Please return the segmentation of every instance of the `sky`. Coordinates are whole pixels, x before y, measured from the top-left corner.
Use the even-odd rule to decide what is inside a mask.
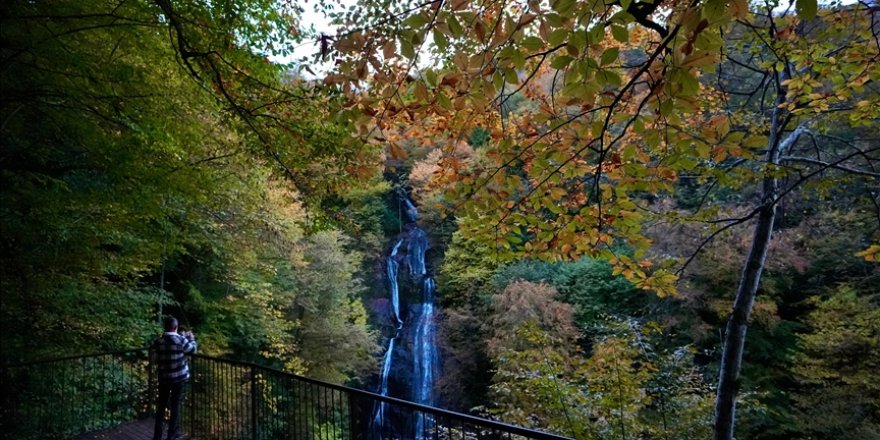
[[[301,19],[301,23],[305,26],[313,26],[316,32],[331,35],[335,34],[336,27],[330,24],[328,20],[323,13],[314,11],[315,3],[306,1],[304,5],[305,10]],[[320,48],[317,40],[313,39],[296,45],[292,55],[286,56],[273,56],[269,58],[274,62],[286,64],[304,58],[310,59],[320,52]],[[355,0],[336,0],[337,5],[335,10],[341,10],[341,8],[346,8],[358,2]],[[317,73],[329,71],[331,67],[328,63],[311,66],[312,70]],[[787,0],[779,0],[779,6],[773,10],[781,13],[790,7],[791,2]],[[827,1],[819,0],[819,3],[826,6],[835,3],[840,3],[846,5],[852,4],[857,2],[857,0]],[[303,75],[308,78],[314,78],[314,76],[304,71]]]

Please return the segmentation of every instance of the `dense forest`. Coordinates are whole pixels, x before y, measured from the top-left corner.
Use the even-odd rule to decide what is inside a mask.
[[[436,277],[438,371],[432,380],[436,406],[581,439],[880,439],[880,76],[880,7],[871,2],[708,0],[386,1],[337,2],[145,0],[8,1],[0,5],[0,137],[0,352],[5,363],[144,346],[159,333],[162,316],[172,314],[198,335],[201,352],[265,365],[309,377],[375,391],[384,352],[394,334],[385,261],[415,224],[428,235],[422,271]],[[333,24],[335,34],[315,32],[306,10]],[[416,304],[416,289],[402,281],[402,302]],[[302,58],[293,51],[307,45],[316,52]]]

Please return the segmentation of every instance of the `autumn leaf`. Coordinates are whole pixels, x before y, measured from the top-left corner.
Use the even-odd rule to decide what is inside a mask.
[[[875,261],[880,262],[880,244],[873,244],[863,251],[856,253],[855,255],[863,258],[867,261]]]

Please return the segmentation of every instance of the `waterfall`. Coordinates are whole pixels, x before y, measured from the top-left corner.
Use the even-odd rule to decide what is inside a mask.
[[[425,255],[428,248],[427,233],[414,224],[420,215],[413,203],[403,195],[408,220],[407,231],[404,237],[395,243],[387,260],[386,270],[389,281],[394,316],[397,327],[396,335],[390,339],[388,348],[384,356],[378,393],[384,396],[389,395],[389,377],[392,373],[392,363],[398,339],[404,330],[405,324],[401,315],[399,293],[399,262],[397,257],[400,246],[406,241],[406,263],[409,268],[408,274],[412,281],[421,281],[422,291],[422,299],[416,324],[413,330],[412,352],[413,366],[410,388],[410,396],[393,396],[404,398],[426,405],[434,405],[434,380],[439,370],[439,359],[435,342],[434,301],[436,286],[434,279],[427,274]],[[395,430],[388,411],[387,404],[383,402],[377,406],[372,422],[374,435],[387,430]],[[410,428],[403,428],[416,439],[430,438],[435,426],[433,418],[426,415],[419,415],[414,433]]]
[[[398,330],[403,326],[403,321],[400,314],[400,305],[398,279],[398,274],[399,264],[396,260],[396,256],[403,241],[401,238],[394,246],[387,260],[387,275],[389,280],[394,317],[396,321]]]
[[[392,302],[394,318],[397,328],[395,335],[390,339],[387,351],[384,356],[382,369],[380,377],[380,386],[378,392],[380,395],[387,396],[389,389],[389,377],[391,370],[395,345],[396,341],[400,335],[400,330],[403,326],[403,321],[401,317],[400,310],[399,289],[398,280],[399,264],[396,259],[400,247],[404,239],[400,239],[393,247],[386,261],[386,274],[389,280],[391,298]],[[372,422],[375,430],[381,430],[383,425],[387,408],[387,404],[383,402],[379,404]]]
[[[399,335],[399,331],[395,336],[391,338],[388,348],[384,357],[379,394],[384,396],[388,395],[388,379],[391,368],[392,359],[392,355],[394,351],[395,342]],[[385,402],[381,402],[374,416],[373,423],[374,429],[381,429],[382,423],[385,417],[387,405]]]
[[[409,199],[409,198],[404,196],[403,199],[406,206],[406,212],[409,222],[414,222],[418,220],[418,211],[414,205]]]
[[[410,236],[407,246],[407,251],[408,263],[410,270],[410,275],[417,276],[426,274],[425,255],[427,248],[427,235],[423,230],[415,226],[410,232]]]
[[[436,286],[434,279],[430,277],[426,277],[423,282],[423,293],[424,297],[419,320],[415,333],[414,344],[413,398],[415,402],[430,406],[434,405],[433,387],[435,374],[439,364],[436,347],[434,317],[434,297]],[[422,414],[418,419],[416,432],[417,438],[429,437],[435,421],[431,416]]]

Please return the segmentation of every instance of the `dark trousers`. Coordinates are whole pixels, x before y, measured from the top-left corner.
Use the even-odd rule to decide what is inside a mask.
[[[180,435],[179,423],[180,419],[181,404],[185,388],[186,380],[169,383],[164,383],[160,381],[158,388],[159,397],[158,398],[153,440],[161,440],[166,409],[170,409],[170,416],[167,439],[174,439]]]

